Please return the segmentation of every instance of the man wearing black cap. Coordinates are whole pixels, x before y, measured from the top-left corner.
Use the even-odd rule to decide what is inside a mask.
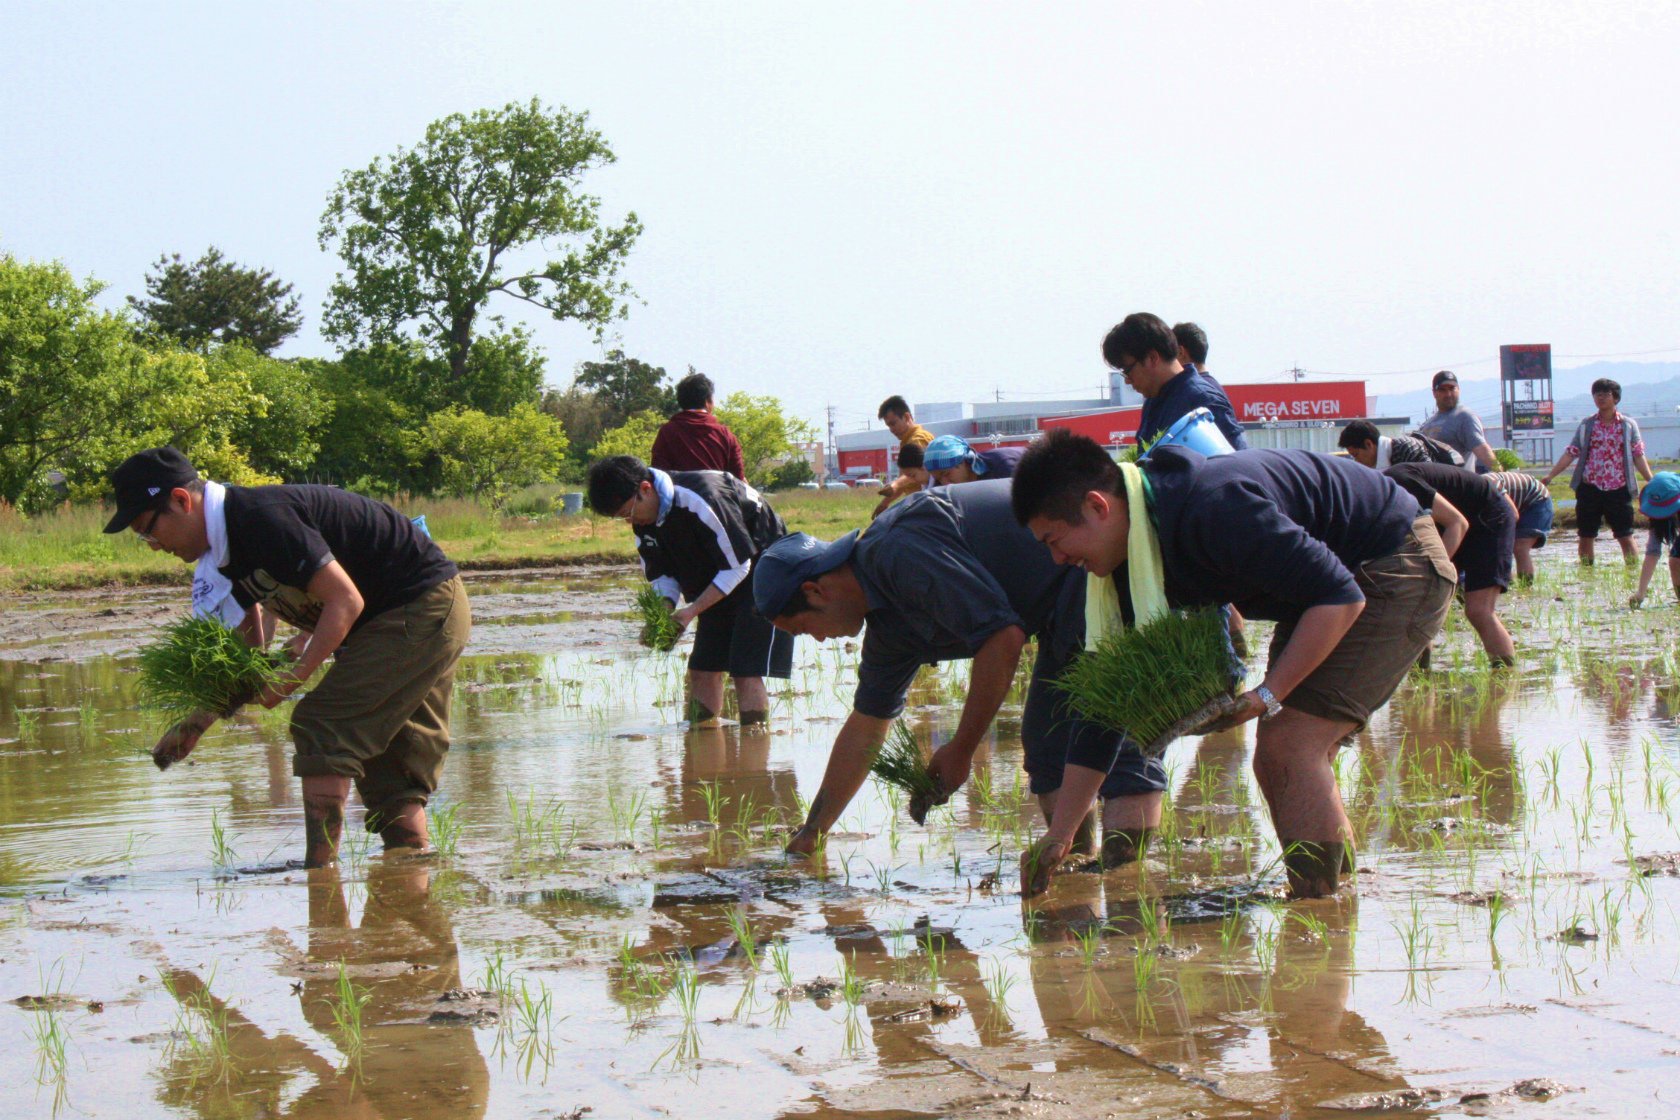
[[[971,678],[957,730],[933,756],[932,768],[948,796],[968,778],[973,757],[1012,684],[1022,649],[1029,637],[1039,638],[1038,652],[1022,718],[1022,739],[1030,787],[1049,820],[1068,763],[1102,772],[1104,862],[1111,866],[1137,859],[1160,818],[1165,770],[1114,732],[1073,716],[1052,683],[1070,658],[1083,648],[1085,576],[1055,564],[1031,534],[1013,521],[1008,480],[983,481],[914,494],[878,517],[861,535],[855,532],[829,544],[801,533],[782,538],[759,555],[752,580],[756,609],[782,631],[824,639],[865,633],[853,710],[835,740],[821,787],[813,798],[805,824],[788,845],[789,852],[810,853],[859,789],[891,723],[903,709],[908,688],[923,664],[972,658]]]
[[[225,486],[200,478],[186,457],[172,447],[137,452],[111,472],[118,507],[105,532],[133,529],[149,545],[198,566],[193,585],[193,610],[237,628],[254,645],[264,645],[276,618],[300,630],[290,644],[297,659],[257,701],[273,709],[331,657],[334,665],[296,706],[291,721],[294,774],[302,779],[306,818],[306,866],[323,866],[336,858],[350,786],[355,785],[367,812],[366,828],[380,833],[387,848],[425,848],[430,844],[424,805],[435,790],[449,744],[449,705],[455,665],[470,630],[470,609],[454,564],[408,518],[381,503],[326,486]],[[186,756],[217,717],[203,711],[164,734],[153,754],[161,767]]]
[[[1476,413],[1460,404],[1460,389],[1457,377],[1452,371],[1440,370],[1434,376],[1431,387],[1439,410],[1421,424],[1416,431],[1451,446],[1462,455],[1467,466],[1473,466],[1472,461],[1481,465],[1475,471],[1497,471],[1499,467],[1485,436],[1483,425]]]

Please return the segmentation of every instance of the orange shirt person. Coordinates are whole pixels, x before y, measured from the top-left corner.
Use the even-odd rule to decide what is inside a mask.
[[[900,447],[912,445],[924,448],[934,439],[933,434],[916,423],[908,404],[901,395],[893,395],[886,399],[879,408],[878,415],[894,436],[900,440]],[[872,512],[872,518],[877,516],[898,499],[921,489],[923,484],[901,473],[898,478],[883,487],[879,504]]]

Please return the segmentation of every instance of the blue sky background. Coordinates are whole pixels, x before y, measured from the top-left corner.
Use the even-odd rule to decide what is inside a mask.
[[[589,112],[620,158],[591,182],[611,216],[635,209],[648,228],[625,274],[645,301],[617,331],[626,351],[679,373],[692,362],[729,390],[777,393],[812,420],[832,400],[846,431],[868,421],[890,391],[921,400],[1074,396],[1107,381],[1097,348],[1105,329],[1132,309],[1201,321],[1212,338],[1211,367],[1231,382],[1276,378],[1288,367],[1370,379],[1372,392],[1404,392],[1443,365],[1490,377],[1501,342],[1552,342],[1561,368],[1603,355],[1680,358],[1676,268],[1680,8],[1645,4],[743,4],[9,3],[0,17],[0,248],[104,279],[117,306],[163,251],[196,257],[208,244],[296,283],[309,321],[286,354],[330,353],[315,331],[337,261],[315,242],[323,200],[342,172],[419,140],[431,119],[531,97]],[[587,330],[536,321],[555,384],[599,350]]]

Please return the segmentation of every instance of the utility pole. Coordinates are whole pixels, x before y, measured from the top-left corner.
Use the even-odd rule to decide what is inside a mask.
[[[1306,372],[1297,365],[1289,371],[1292,375],[1294,381],[1299,382],[1303,380]]]
[[[827,419],[828,441],[824,456],[825,470],[825,483],[826,475],[838,474],[837,451],[835,444],[835,407],[831,403],[826,406]]]

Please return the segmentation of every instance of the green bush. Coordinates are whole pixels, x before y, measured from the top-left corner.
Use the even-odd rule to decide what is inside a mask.
[[[1525,465],[1523,458],[1514,451],[1508,448],[1498,448],[1493,450],[1495,459],[1500,469],[1504,471],[1518,471],[1523,469]]]

